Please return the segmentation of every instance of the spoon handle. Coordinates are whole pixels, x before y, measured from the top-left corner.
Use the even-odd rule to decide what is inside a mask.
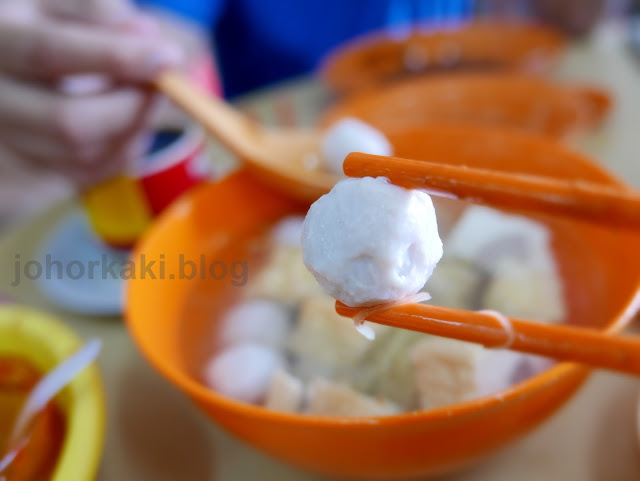
[[[14,424],[9,441],[8,445],[11,446],[18,442],[23,432],[29,425],[33,417],[45,407],[50,400],[54,397],[86,367],[96,359],[101,347],[101,341],[94,339],[88,342],[74,354],[62,362],[52,371],[45,376],[34,388],[28,396]]]
[[[259,148],[256,138],[262,128],[250,118],[235,109],[223,101],[217,99],[200,89],[180,73],[172,70],[168,70],[161,73],[154,82],[156,88],[197,121],[213,136],[219,140],[223,145],[237,155],[244,158],[251,158]]]

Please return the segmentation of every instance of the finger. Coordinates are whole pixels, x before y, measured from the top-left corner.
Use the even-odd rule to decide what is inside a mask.
[[[139,161],[144,155],[146,151],[147,145],[146,139],[140,138],[134,138],[121,145],[116,149],[110,149],[104,152],[104,156],[102,160],[89,167],[69,170],[66,177],[73,182],[81,191],[85,190],[98,183],[124,173],[127,172],[131,175],[131,166]]]
[[[23,165],[42,172],[54,172],[79,186],[88,186],[100,181],[130,170],[131,166],[144,156],[148,145],[147,139],[141,136],[116,146],[112,144],[94,145],[84,154],[92,158],[92,163],[87,163],[77,158],[78,152],[70,152],[58,143],[45,138],[39,138],[35,139],[18,131],[5,131],[0,142],[1,146],[23,162]]]
[[[26,139],[21,132],[3,130],[3,134],[0,140],[1,145],[19,159],[25,165],[39,169],[48,171],[55,170],[52,166],[56,166],[61,169],[69,163],[70,158],[65,149],[61,149],[59,144],[53,144],[45,140],[35,140],[31,137]]]
[[[124,81],[145,82],[151,81],[160,70],[180,64],[181,53],[177,46],[165,42],[155,36],[139,35],[126,32],[95,28],[71,23],[57,22],[39,18],[14,18],[0,15],[0,68],[19,75],[43,78],[57,78],[70,74],[84,73],[103,74],[115,79]]]
[[[18,127],[57,139],[72,147],[86,144],[101,143],[107,140],[128,135],[133,135],[142,128],[152,101],[152,94],[143,90],[132,88],[122,88],[108,92],[87,96],[68,96],[54,90],[32,85],[20,83],[12,79],[0,77],[0,125]]]
[[[43,12],[54,17],[82,21],[99,24],[114,25],[125,24],[135,15],[136,11],[132,3],[126,0],[40,0],[40,6]]]
[[[144,34],[155,34],[158,30],[156,23],[150,16],[144,14],[133,6],[129,0],[40,0],[40,9],[46,15],[53,18],[111,27]]]
[[[74,148],[60,142],[56,139],[41,136],[10,128],[3,128],[0,141],[13,152],[31,164],[49,170],[55,170],[67,167],[75,168],[79,166],[94,164],[104,156],[104,152],[110,149],[107,143],[81,145]]]

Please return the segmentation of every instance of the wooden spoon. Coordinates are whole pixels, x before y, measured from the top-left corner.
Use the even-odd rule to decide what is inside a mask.
[[[180,73],[168,70],[159,75],[155,82],[157,88],[198,122],[227,148],[241,158],[248,166],[275,187],[305,201],[313,201],[330,190],[340,177],[322,170],[319,154],[321,134],[318,130],[309,130],[267,127],[259,124],[226,103],[211,96],[194,85]]]

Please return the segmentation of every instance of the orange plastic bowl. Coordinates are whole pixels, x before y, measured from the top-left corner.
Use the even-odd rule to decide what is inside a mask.
[[[368,479],[414,477],[445,472],[463,466],[491,452],[540,424],[572,396],[590,372],[586,367],[563,362],[542,373],[495,395],[439,409],[384,417],[358,418],[319,417],[279,413],[228,399],[207,389],[198,379],[192,361],[206,326],[216,322],[221,309],[237,297],[240,288],[232,286],[230,277],[220,279],[180,278],[180,259],[222,265],[249,258],[246,240],[284,215],[305,210],[307,206],[296,204],[243,171],[221,181],[195,190],[167,211],[140,243],[134,255],[134,262],[144,253],[146,260],[165,259],[164,280],[138,279],[129,282],[126,312],[129,328],[141,351],[165,377],[183,391],[217,423],[252,446],[292,464],[334,476]],[[552,244],[564,285],[564,292],[569,308],[567,322],[613,332],[621,329],[636,310],[636,291],[640,280],[639,234],[606,230],[595,226],[546,217],[539,217],[552,230]],[[616,185],[618,181],[582,156],[568,151],[559,144],[537,137],[501,131],[442,127],[408,131],[392,136],[399,155],[429,160],[568,178],[576,178]],[[248,263],[248,276],[255,266]]]
[[[458,73],[409,79],[390,86],[372,88],[351,96],[329,108],[322,117],[320,125],[327,126],[343,117],[357,117],[386,133],[437,124],[491,125],[512,128],[562,138],[597,127],[602,121],[610,109],[612,101],[606,91],[595,87],[553,83],[541,78],[519,74],[491,72],[487,73]]]
[[[366,35],[342,45],[328,55],[320,67],[320,76],[331,89],[338,92],[345,92],[369,86],[383,84],[416,74],[458,70],[508,69],[536,73],[547,72],[563,50],[566,42],[565,36],[548,27],[511,20],[497,19],[447,25],[416,25],[412,30],[389,30]]]

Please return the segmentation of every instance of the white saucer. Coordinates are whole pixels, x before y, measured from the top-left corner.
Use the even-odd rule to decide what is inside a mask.
[[[68,311],[80,314],[96,316],[108,316],[122,314],[124,296],[123,281],[120,275],[122,264],[129,256],[129,251],[111,249],[94,236],[83,210],[77,209],[64,219],[43,243],[37,258],[43,272],[35,281],[38,288],[45,297],[57,306]],[[112,265],[115,260],[115,276],[107,270],[103,270],[103,265]]]

